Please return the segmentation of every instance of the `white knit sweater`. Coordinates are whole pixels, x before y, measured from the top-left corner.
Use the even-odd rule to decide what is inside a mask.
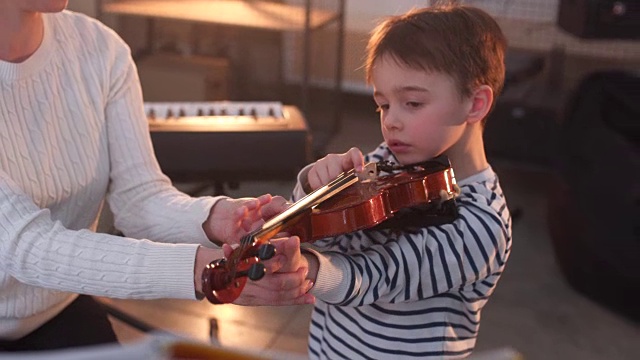
[[[45,32],[42,44],[30,58],[19,64],[0,61],[0,339],[12,339],[25,335],[55,315],[75,298],[74,293],[143,299],[158,298],[194,298],[193,275],[196,244],[209,244],[201,226],[216,198],[191,198],[177,191],[160,171],[153,154],[136,71],[127,46],[114,32],[98,22],[83,15],[65,11],[61,13],[44,15]],[[105,195],[113,211],[117,227],[130,238],[93,233]]]

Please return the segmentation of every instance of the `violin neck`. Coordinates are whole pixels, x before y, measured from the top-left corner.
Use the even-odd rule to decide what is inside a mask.
[[[268,238],[282,231],[289,223],[308,211],[318,204],[322,202],[347,188],[359,181],[358,177],[354,170],[350,170],[341,174],[329,183],[312,192],[296,202],[286,210],[268,221],[259,229],[255,233],[253,236],[259,238],[267,237]]]

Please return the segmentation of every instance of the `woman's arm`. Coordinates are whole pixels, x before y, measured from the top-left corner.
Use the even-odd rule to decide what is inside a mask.
[[[147,298],[194,298],[193,281],[194,261],[197,245],[185,244],[159,244],[148,241],[97,233],[87,230],[68,230],[58,221],[52,220],[49,209],[40,209],[4,172],[0,171],[0,270],[23,283],[56,290],[112,297]]]
[[[148,121],[144,113],[142,94],[136,69],[128,48],[120,39],[115,39],[111,51],[112,60],[108,74],[108,85],[105,98],[105,115],[110,163],[110,182],[108,200],[114,214],[115,226],[125,234],[137,238],[148,238],[155,241],[174,242],[189,242],[210,245],[202,225],[209,215],[211,207],[225,197],[209,197],[193,198],[178,191],[161,171],[154,153],[149,132]],[[223,155],[211,154],[212,157]]]

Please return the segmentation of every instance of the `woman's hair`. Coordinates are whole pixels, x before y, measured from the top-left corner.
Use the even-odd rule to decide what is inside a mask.
[[[372,71],[376,61],[384,56],[410,68],[432,72],[446,73],[454,79],[462,96],[470,96],[479,85],[488,85],[493,89],[495,99],[502,90],[505,76],[504,55],[506,47],[506,40],[498,24],[489,14],[477,8],[458,5],[442,5],[412,10],[405,14],[388,18],[375,28],[369,40],[365,65],[366,81],[371,84]]]

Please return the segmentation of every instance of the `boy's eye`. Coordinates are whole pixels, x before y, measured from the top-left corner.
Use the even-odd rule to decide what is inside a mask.
[[[382,105],[378,105],[376,109],[376,112],[381,112],[385,110],[388,110],[389,106],[388,104],[380,104]]]
[[[409,101],[411,102],[407,102],[406,104],[408,107],[415,108],[419,107],[423,104],[419,102]]]

